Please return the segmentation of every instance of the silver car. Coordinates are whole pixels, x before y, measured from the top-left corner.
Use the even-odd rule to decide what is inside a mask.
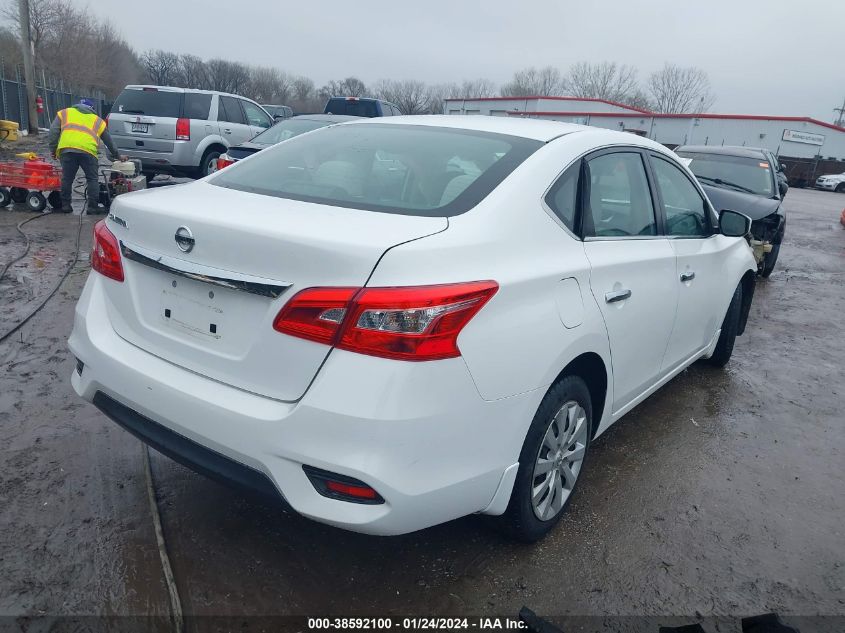
[[[200,177],[215,171],[217,158],[230,147],[247,141],[272,125],[274,120],[259,104],[240,96],[221,92],[148,85],[128,85],[118,96],[107,119],[109,132],[122,154],[141,160],[144,171],[149,177],[157,173],[172,173]]]

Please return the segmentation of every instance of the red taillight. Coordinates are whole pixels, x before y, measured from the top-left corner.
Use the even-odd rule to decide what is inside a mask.
[[[92,269],[109,278],[119,282],[124,282],[124,274],[121,260],[118,240],[105,224],[105,220],[99,220],[94,227],[94,236],[91,260]]]
[[[234,164],[235,161],[230,158],[227,154],[222,154],[217,160],[217,169],[219,170],[224,168],[230,165]]]
[[[281,310],[274,321],[273,328],[280,332],[326,344],[332,344],[344,319],[350,302],[359,288],[311,288],[302,291],[292,298]]]
[[[190,140],[190,119],[186,118],[178,118],[176,125],[176,140]]]
[[[375,490],[367,486],[356,485],[352,485],[345,483],[327,480],[326,487],[329,491],[342,495],[359,499],[367,499],[374,500],[378,497]]]
[[[470,320],[497,291],[499,285],[492,280],[433,286],[374,288],[314,288],[301,291],[282,309],[274,322],[274,328],[279,331],[354,352],[381,357],[414,361],[426,361],[460,356],[456,338]]]

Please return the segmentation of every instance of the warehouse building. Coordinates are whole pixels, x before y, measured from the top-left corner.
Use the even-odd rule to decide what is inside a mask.
[[[845,171],[845,164],[831,166],[827,163],[845,161],[845,128],[807,117],[730,114],[659,114],[605,100],[570,97],[490,97],[474,99],[447,99],[444,108],[446,114],[476,114],[498,116],[515,116],[557,120],[630,132],[650,138],[670,147],[687,144],[704,145],[735,145],[767,148],[783,159],[793,159],[797,162],[818,167],[820,162],[824,162],[822,174],[838,167],[839,172]]]

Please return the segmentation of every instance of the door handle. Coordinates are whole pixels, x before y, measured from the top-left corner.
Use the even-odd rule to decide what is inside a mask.
[[[231,129],[227,128],[224,128],[224,133],[229,134],[231,134]]]
[[[680,280],[681,282],[685,282],[693,280],[695,277],[695,273],[690,271],[691,272],[685,272],[680,275]]]
[[[616,302],[623,301],[631,297],[631,291],[627,289],[605,293],[605,297],[606,303],[612,303]]]

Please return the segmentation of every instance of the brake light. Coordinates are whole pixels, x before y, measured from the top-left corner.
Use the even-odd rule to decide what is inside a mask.
[[[176,140],[190,140],[190,119],[184,118],[178,118],[176,125]]]
[[[224,168],[230,165],[234,164],[235,161],[230,158],[227,154],[223,154],[218,157],[217,162],[217,169],[219,170]]]
[[[100,220],[94,226],[94,236],[91,260],[92,269],[109,278],[119,282],[124,282],[124,274],[121,260],[118,240],[105,224],[105,220]]]
[[[312,288],[301,291],[282,309],[274,322],[274,328],[278,331],[310,340],[336,346],[348,351],[387,358],[414,361],[424,361],[458,357],[457,337],[469,321],[498,290],[498,284],[492,280],[475,282],[430,286],[373,288]]]
[[[377,491],[367,484],[357,479],[306,465],[303,465],[303,470],[318,493],[326,497],[343,501],[367,504],[379,504],[384,503],[384,499],[379,495]]]

